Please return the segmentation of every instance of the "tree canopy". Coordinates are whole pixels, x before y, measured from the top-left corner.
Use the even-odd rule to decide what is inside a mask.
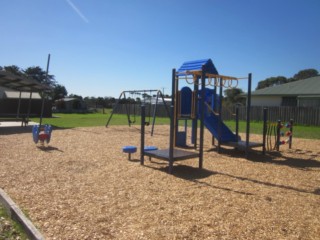
[[[63,85],[57,84],[56,85],[53,90],[53,97],[52,95],[53,100],[55,100],[63,98],[67,96],[68,94],[67,90],[66,89]]]
[[[23,71],[26,76],[34,79],[43,84],[45,84],[54,88],[55,87],[57,83],[55,79],[54,75],[50,75],[49,73],[47,77],[46,75],[46,71],[42,70],[41,67],[37,66],[33,66],[35,67],[29,67]]]
[[[55,76],[50,74],[46,75],[46,71],[44,71],[41,67],[37,66],[29,67],[25,69],[22,69],[15,65],[10,65],[12,66],[7,66],[1,67],[0,65],[0,70],[4,70],[5,71],[19,76],[23,76],[34,79],[35,80],[43,84],[47,85],[53,89],[52,93],[50,94],[52,99],[55,100],[62,98],[66,96],[67,96],[67,92],[66,88],[62,85],[58,84],[56,80],[55,81]]]
[[[300,71],[291,78],[287,78],[283,76],[273,77],[266,78],[266,79],[259,82],[256,88],[256,90],[261,89],[268,87],[279,85],[286,83],[300,80],[316,76],[320,75],[319,74],[319,72],[315,69],[306,69]]]
[[[55,79],[55,76],[53,75],[48,74],[47,78],[46,75],[46,71],[42,70],[41,67],[37,66],[29,67],[25,69],[22,69],[15,65],[10,65],[12,66],[5,66],[0,68],[1,69],[5,71],[19,76],[23,76],[34,79],[35,80],[43,84],[45,84],[53,88],[55,87],[57,83]]]
[[[264,80],[259,82],[257,87],[256,90],[272,86],[280,85],[288,82],[288,79],[286,77],[282,76],[277,76],[279,77],[270,77]]]
[[[225,98],[224,98],[226,106],[232,106],[236,104],[239,104],[244,105],[245,103],[245,98],[246,97],[242,96],[243,90],[240,88],[231,88],[224,90],[224,92]]]
[[[297,73],[292,77],[296,80],[300,80],[312,77],[318,76],[319,74],[319,72],[315,69],[304,69],[306,70],[302,70]]]

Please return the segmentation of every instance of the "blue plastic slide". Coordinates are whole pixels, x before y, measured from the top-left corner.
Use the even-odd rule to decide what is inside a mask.
[[[219,139],[219,117],[205,107],[204,120],[204,125],[216,139]],[[181,89],[181,93],[180,106],[181,116],[186,116],[191,115],[191,106],[192,90],[188,87],[184,87]],[[221,143],[230,142],[238,142],[237,136],[221,121]],[[212,89],[205,88],[205,100],[206,104],[213,108],[214,97],[214,93]],[[199,102],[198,112],[197,116],[200,120],[200,114],[199,114],[201,107]],[[217,104],[219,104],[220,99],[217,95]]]
[[[219,117],[213,112],[209,111],[207,107],[205,107],[205,111],[204,124],[205,126],[211,133],[216,139],[219,139]],[[238,140],[236,135],[221,121],[221,142],[237,142]],[[212,89],[207,89],[206,87],[205,92],[205,101],[212,109],[213,107],[214,97],[214,93]],[[217,104],[219,104],[220,100],[219,96],[216,97]],[[199,109],[201,108],[199,105]]]
[[[213,113],[209,114],[211,115],[205,116],[204,120],[204,124],[205,126],[216,139],[218,139],[219,133],[219,117],[217,116]],[[221,142],[237,142],[238,140],[236,135],[222,122],[221,123]]]

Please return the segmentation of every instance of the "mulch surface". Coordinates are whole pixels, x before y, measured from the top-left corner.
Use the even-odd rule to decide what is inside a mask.
[[[281,152],[271,152],[263,156],[259,150],[250,154],[249,159],[244,159],[244,153],[230,148],[223,148],[221,155],[211,145],[211,136],[206,132],[203,169],[198,169],[198,159],[191,159],[174,163],[173,174],[168,174],[168,162],[160,160],[145,158],[145,164],[141,166],[139,160],[140,133],[137,127],[117,126],[105,127],[77,128],[64,130],[54,129],[49,147],[33,143],[31,131],[18,128],[0,128],[0,186],[26,214],[47,239],[291,239],[319,239],[320,233],[320,140],[293,139],[293,147],[289,150],[287,145],[281,146]],[[154,136],[146,135],[146,145],[153,145],[161,149],[167,148],[169,143],[169,126],[156,126]],[[127,154],[121,153],[124,145],[136,145],[138,149],[129,162]],[[251,139],[260,141],[260,136],[253,135]]]

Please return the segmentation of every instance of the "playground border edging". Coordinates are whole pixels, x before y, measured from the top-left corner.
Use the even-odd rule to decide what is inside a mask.
[[[5,192],[1,187],[0,190],[0,201],[3,205],[11,219],[18,221],[22,226],[29,238],[33,240],[43,240],[45,239],[39,231],[33,224],[23,213],[20,209],[14,202]]]

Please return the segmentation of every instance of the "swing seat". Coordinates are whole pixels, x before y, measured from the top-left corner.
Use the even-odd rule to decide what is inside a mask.
[[[39,139],[39,134],[40,130],[39,125],[34,125],[32,129],[33,139],[34,142],[37,143],[38,143]]]
[[[49,135],[45,133],[40,133],[39,135],[39,139],[42,143],[43,142],[48,139]]]
[[[36,143],[38,143],[39,139],[42,143],[45,141],[48,143],[49,143],[51,138],[52,126],[48,125],[45,125],[43,129],[38,125],[34,125],[32,129],[33,141]]]
[[[44,134],[48,135],[47,136],[47,137],[46,139],[47,143],[49,143],[51,138],[52,126],[50,125],[45,125],[44,130]]]

